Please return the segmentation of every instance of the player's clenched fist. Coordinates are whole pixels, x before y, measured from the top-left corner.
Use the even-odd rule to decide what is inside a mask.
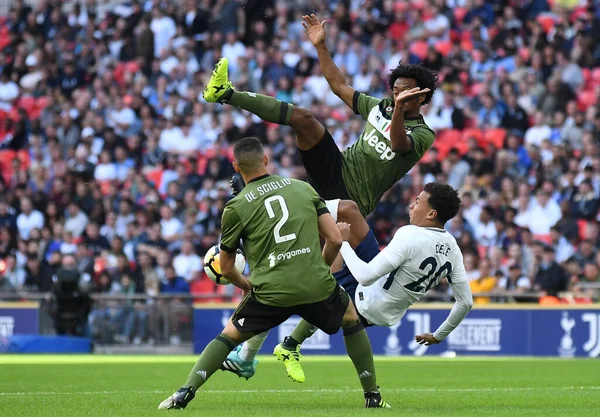
[[[309,15],[311,16],[306,15],[302,17],[302,24],[305,29],[310,40],[315,47],[325,42],[325,28],[324,30],[325,21],[324,19],[321,23],[314,14]]]
[[[420,335],[416,335],[415,338],[416,342],[420,344],[424,344],[427,346],[434,344],[438,344],[442,342],[441,341],[437,339],[430,333],[425,333]]]
[[[343,222],[339,222],[338,224],[337,222],[337,226],[340,231],[342,235],[342,239],[345,241],[349,241],[350,240],[351,232],[351,228],[350,230],[351,225],[347,223]]]

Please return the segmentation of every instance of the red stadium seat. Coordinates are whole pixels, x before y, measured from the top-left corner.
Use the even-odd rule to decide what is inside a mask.
[[[30,155],[28,150],[19,150],[17,153],[17,158],[20,160],[21,164],[21,168],[25,170],[29,169],[30,165]]]
[[[462,137],[463,141],[467,142],[470,138],[474,138],[480,143],[482,143],[484,139],[484,134],[482,130],[477,128],[470,128],[463,130],[462,135]]]
[[[578,235],[580,240],[584,240],[587,239],[588,233],[588,221],[584,219],[581,219],[577,221],[578,231]]]
[[[481,94],[484,89],[484,83],[476,83],[471,86],[470,93],[472,96],[476,96]]]
[[[463,39],[461,42],[461,48],[468,52],[472,52],[473,50],[473,45],[471,40],[469,39]]]
[[[10,183],[10,178],[13,173],[12,161],[16,156],[16,152],[13,150],[8,149],[4,150],[0,150],[0,173],[4,179],[6,183]]]
[[[194,299],[194,302],[198,303],[217,302],[221,302],[225,301],[223,297],[219,295],[224,293],[225,286],[216,284],[208,278],[204,272],[201,272],[201,278],[194,280],[190,283],[190,293],[193,295],[198,295],[219,294],[215,297],[207,298],[200,298]]]
[[[592,73],[590,69],[586,68],[581,68],[584,81],[584,85],[589,84],[592,79]]]
[[[204,156],[200,155],[197,164],[196,173],[200,175],[204,175],[205,174],[208,162],[208,158]]]
[[[488,129],[484,132],[484,136],[485,142],[493,144],[497,149],[503,148],[506,135],[506,130],[499,128],[495,129]]]
[[[462,139],[462,135],[461,131],[454,129],[446,129],[437,133],[435,143],[437,144],[441,142],[449,144],[452,146],[456,143],[460,142]]]
[[[162,177],[163,173],[162,169],[157,169],[146,173],[146,178],[153,183],[156,189],[159,189],[162,181]]]
[[[51,101],[50,97],[46,96],[41,96],[43,97],[39,97],[36,101],[36,107],[39,109],[44,109],[50,105]]]
[[[592,70],[592,74],[591,78],[594,84],[600,84],[600,68],[596,68]]]
[[[597,101],[597,94],[593,91],[587,90],[579,93],[577,97],[577,102],[580,109],[585,111],[589,107],[595,105]]]
[[[417,56],[418,57],[422,60],[426,58],[428,52],[429,46],[427,42],[425,41],[416,41],[411,43],[410,48],[410,52]]]
[[[438,41],[434,46],[437,51],[445,57],[448,56],[453,46],[451,41]]]
[[[537,18],[538,23],[540,23],[546,34],[547,33],[553,28],[553,27],[555,23],[554,17],[552,15],[546,14],[542,13],[544,14],[540,14]]]
[[[34,97],[30,96],[23,96],[17,101],[16,106],[26,111],[27,114],[30,119],[34,119],[33,115],[37,110],[36,100]]]
[[[446,142],[437,142],[437,140],[431,148],[435,148],[438,152],[438,156],[437,160],[440,161],[444,160],[447,156],[451,148],[454,147],[452,143]]]
[[[462,7],[458,7],[453,9],[453,15],[455,19],[458,23],[462,23],[467,12],[467,9]]]
[[[551,235],[545,235],[535,234],[537,235],[533,235],[534,240],[536,240],[550,245],[551,243],[552,245],[552,239]]]
[[[560,299],[554,296],[544,296],[539,299],[540,306],[541,305],[554,305],[561,304],[561,303]]]

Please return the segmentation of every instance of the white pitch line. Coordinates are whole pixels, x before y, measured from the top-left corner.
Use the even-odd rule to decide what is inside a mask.
[[[543,387],[499,388],[449,388],[445,389],[427,388],[397,388],[385,389],[384,392],[437,392],[441,393],[448,392],[509,392],[532,391],[554,391],[577,390],[600,390],[600,386],[568,386],[564,387]],[[167,394],[171,391],[151,390],[136,390],[132,391],[92,391],[70,392],[0,392],[0,396],[14,396],[37,395],[53,396],[54,395],[106,395],[139,394]],[[310,389],[302,390],[298,389],[282,390],[271,389],[261,390],[258,389],[254,390],[200,390],[204,393],[223,394],[256,393],[289,393],[293,394],[304,393],[339,393],[360,392],[360,390],[354,389]]]

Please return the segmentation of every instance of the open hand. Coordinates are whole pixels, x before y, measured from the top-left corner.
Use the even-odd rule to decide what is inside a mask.
[[[346,242],[350,240],[351,232],[351,228],[350,230],[351,225],[347,223],[343,222],[338,222],[337,225],[342,235],[342,239]]]
[[[309,15],[311,16],[305,15],[302,18],[302,24],[305,29],[308,36],[313,45],[317,46],[325,42],[325,28],[324,30],[325,21],[324,19],[321,23],[314,14]]]
[[[415,341],[420,344],[428,346],[441,343],[441,341],[437,339],[430,333],[423,333],[425,334],[416,335],[415,337]]]
[[[409,101],[417,98],[428,93],[430,90],[429,88],[421,89],[418,87],[412,89],[403,91],[399,93],[395,100],[396,106],[402,106],[406,105]]]

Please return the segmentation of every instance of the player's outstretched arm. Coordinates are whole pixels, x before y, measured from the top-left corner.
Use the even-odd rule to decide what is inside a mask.
[[[330,214],[327,212],[318,217],[318,226],[320,235],[325,239],[325,244],[323,250],[323,257],[326,263],[331,266],[338,254],[343,241],[341,232]]]
[[[225,251],[221,251],[219,255],[220,266],[222,275],[235,286],[241,289],[245,292],[249,292],[252,288],[252,285],[248,279],[239,272],[235,266],[235,262],[237,253],[236,252],[230,253]]]
[[[349,107],[354,110],[353,102],[355,89],[348,84],[344,76],[334,62],[325,42],[325,21],[320,22],[314,14],[302,16],[303,21],[302,24],[306,31],[309,38],[317,50],[321,70],[333,92]]]
[[[468,282],[466,279],[466,272],[465,275],[465,280],[460,280],[460,282],[454,282],[450,283],[455,302],[447,318],[434,333],[433,336],[436,340],[441,341],[445,339],[463,320],[471,309],[473,305],[473,299],[471,290]]]
[[[367,263],[360,259],[349,243],[350,233],[343,233],[344,241],[341,249],[341,253],[347,266],[352,274],[359,283],[365,286],[369,286],[373,284],[381,278],[388,275],[399,267],[410,257],[412,249],[408,228],[400,228],[396,233],[394,237],[387,247],[382,250],[377,256]]]

